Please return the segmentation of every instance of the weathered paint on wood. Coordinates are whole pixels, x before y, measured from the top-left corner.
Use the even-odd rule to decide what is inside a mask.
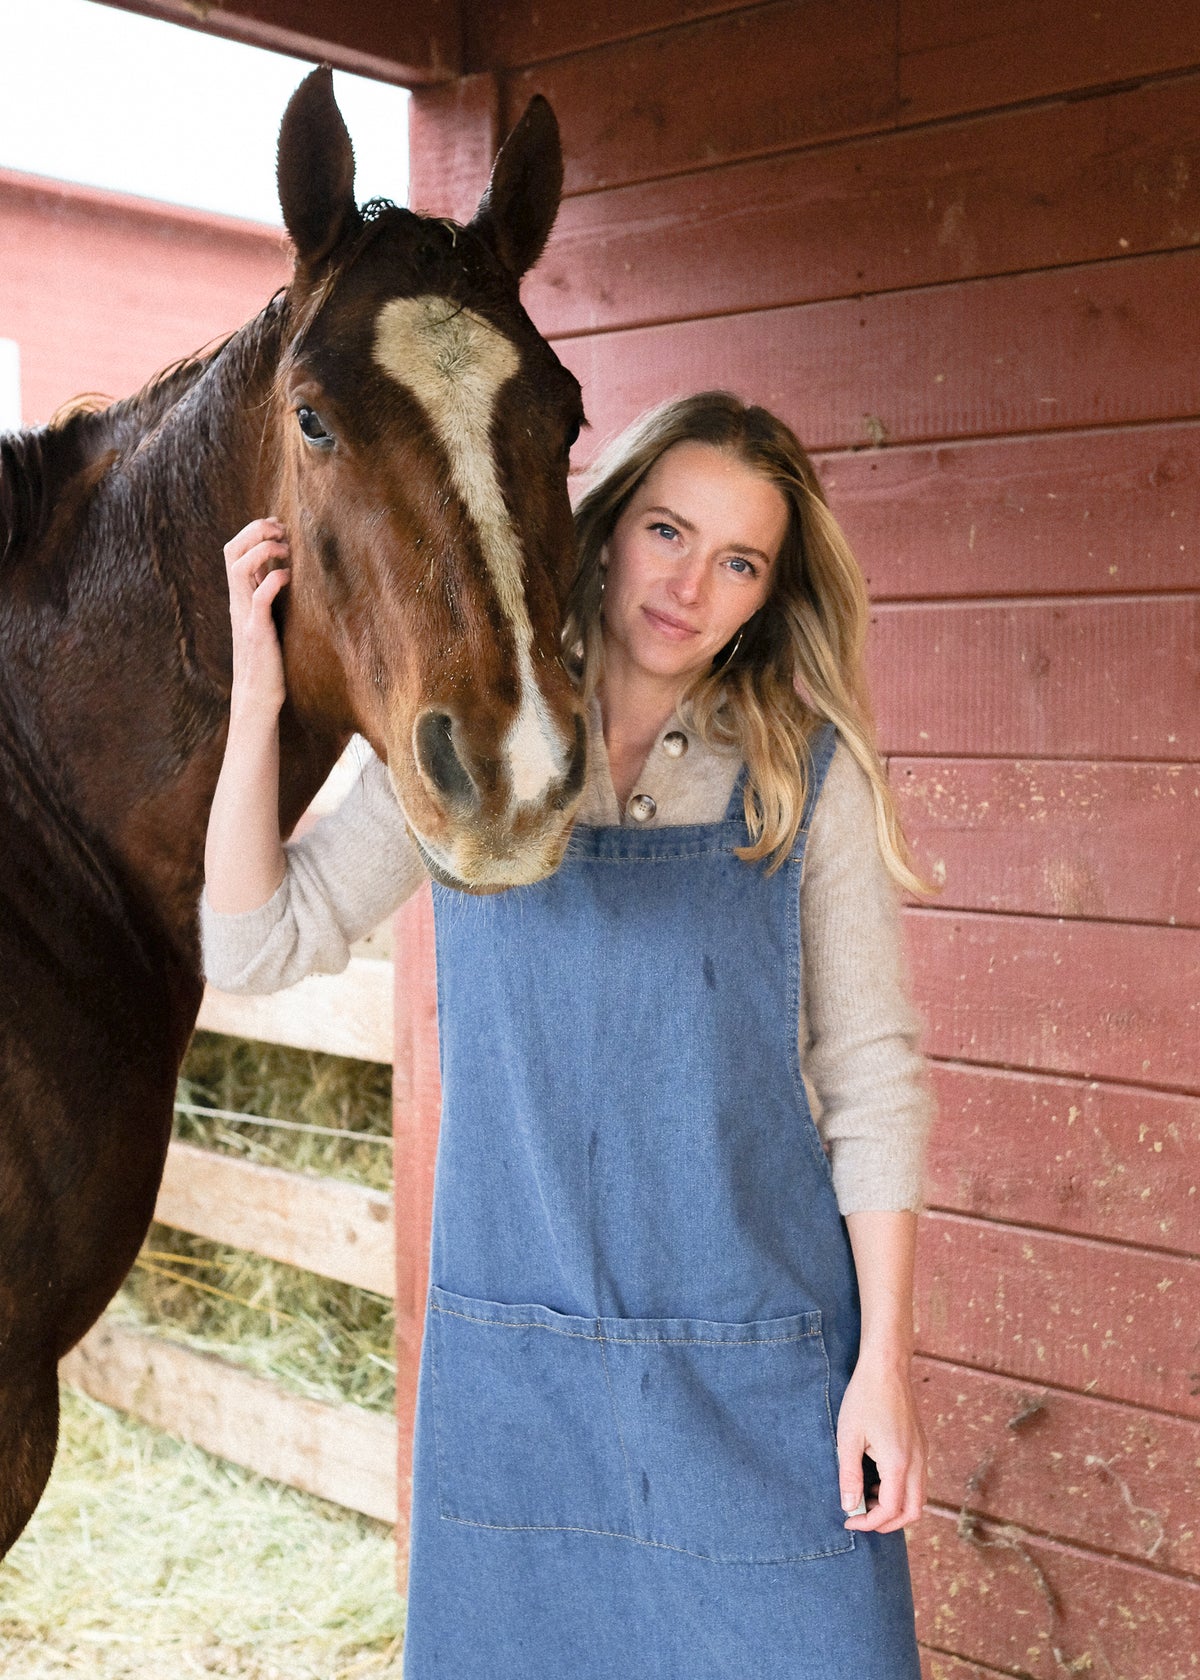
[[[1024,1380],[1049,1384],[1187,1418],[1200,1418],[1200,1351],[1195,1334],[1200,1320],[1200,1260],[930,1211],[923,1215],[917,1267],[917,1341],[920,1352]]]
[[[388,1194],[347,1181],[309,1175],[237,1159],[176,1141],[169,1149],[155,1211],[157,1221],[219,1243],[228,1244],[388,1297],[394,1294],[395,1268],[392,1197]]]
[[[1169,595],[882,604],[872,612],[867,662],[885,751],[890,754],[1159,760],[1168,764],[1200,758],[1200,707],[1196,703],[1196,653],[1200,646],[1200,592]]]
[[[60,1378],[94,1398],[257,1473],[389,1523],[396,1521],[396,1426],[393,1418],[348,1404],[330,1405],[297,1396],[222,1360],[103,1319],[60,1364]]]
[[[987,5],[963,5],[961,0],[900,0],[900,107],[905,121],[916,121],[1128,82],[1197,65],[1200,60],[1200,40],[1193,8],[1176,0],[1148,0],[1133,8],[1121,0],[1059,0],[1050,12],[1042,0],[993,0]]]
[[[920,1649],[921,1671],[922,1680],[991,1680],[1003,1674],[1001,1670],[970,1663],[922,1645]]]
[[[500,139],[498,93],[495,77],[483,74],[459,78],[438,88],[427,89],[414,96],[410,104],[410,161],[409,204],[420,213],[450,217],[464,224],[470,220],[488,180]]]
[[[558,353],[580,379],[593,432],[583,454],[652,403],[705,386],[725,385],[782,413],[812,450],[1195,417],[1200,410],[1200,357],[1178,353],[1195,339],[1194,299],[1200,291],[1200,251],[1189,250],[1005,277],[557,340]]]
[[[399,1216],[396,1245],[397,1416],[400,1502],[397,1530],[398,1564],[402,1592],[406,1575],[411,1493],[412,1451],[419,1364],[428,1289],[434,1175],[441,1103],[437,1031],[436,973],[431,889],[426,885],[400,908],[394,920],[395,964],[404,982],[396,988],[396,1055],[393,1080],[394,1126],[394,1187]]]
[[[907,946],[918,1001],[926,1016],[925,1048],[935,1057],[1200,1093],[1200,931],[1188,929],[912,908],[904,915]]]
[[[929,1644],[994,1666],[1023,1680],[1063,1680],[1063,1675],[1105,1676],[1105,1680],[1194,1680],[1200,1669],[1194,1629],[1200,1625],[1200,1584],[1031,1534],[1013,1525],[981,1524],[970,1539],[959,1536],[952,1516],[930,1511],[908,1532],[915,1593],[922,1607],[921,1636]]]
[[[644,35],[648,32],[759,3],[759,0],[606,0],[603,6],[584,8],[569,0],[541,0],[533,7],[525,0],[468,0],[464,8],[467,65],[471,69],[521,66]]]
[[[929,1437],[930,1501],[1094,1548],[1102,1536],[1105,1550],[1157,1569],[1200,1576],[1200,1527],[1195,1519],[1194,1474],[1200,1463],[1200,1422],[1176,1418],[922,1357],[915,1362],[914,1374],[921,1415]]]
[[[393,1056],[393,975],[391,963],[364,957],[351,957],[347,970],[335,975],[314,975],[283,991],[269,994],[224,994],[211,987],[206,989],[197,1024],[200,1029],[371,1061],[390,1062]]]
[[[906,828],[923,873],[941,886],[937,907],[1200,926],[1200,764],[1146,764],[1075,760],[893,757],[888,770]]]
[[[974,1068],[938,1062],[931,1071],[938,1112],[928,1144],[925,1199],[931,1207],[1010,1223],[1036,1226],[1150,1248],[1196,1253],[1200,1234],[1200,1098],[1081,1079],[1058,1078],[999,1068]]]
[[[1193,589],[1200,572],[1200,424],[1184,423],[860,451],[819,456],[816,463],[829,500],[865,573],[873,599],[1120,593]]]
[[[564,136],[566,191],[573,193],[704,167],[714,163],[892,125],[896,98],[896,19],[892,0],[860,0],[852,7],[835,0],[777,0],[511,73],[502,78],[502,109],[510,123],[534,92],[544,93],[558,113]]]
[[[707,170],[688,179],[647,182],[566,200],[548,250],[526,285],[526,304],[544,332],[566,334],[768,308],[1200,244],[1200,77],[1175,82],[959,124],[878,136]]]

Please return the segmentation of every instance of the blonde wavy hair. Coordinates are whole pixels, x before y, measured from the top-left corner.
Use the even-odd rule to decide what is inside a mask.
[[[589,471],[574,514],[580,559],[567,602],[563,640],[564,657],[588,701],[595,693],[604,667],[601,616],[602,552],[622,513],[645,476],[667,450],[682,442],[702,442],[730,453],[777,486],[789,507],[788,527],[775,563],[768,599],[744,625],[741,641],[720,652],[710,668],[691,681],[680,698],[680,715],[709,745],[738,748],[746,762],[745,816],[752,843],[736,854],[750,863],[769,857],[768,873],[785,862],[799,831],[812,770],[811,740],[826,718],[835,724],[844,744],[871,780],[879,845],[888,871],[900,888],[926,896],[941,890],[917,874],[879,751],[863,663],[869,608],[865,579],[826,501],[810,459],[790,428],[768,411],[718,389],[668,401],[642,415],[603,450]]]

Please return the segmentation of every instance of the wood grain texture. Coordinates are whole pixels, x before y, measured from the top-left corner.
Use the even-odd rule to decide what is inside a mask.
[[[856,451],[818,456],[816,464],[834,511],[847,534],[875,599],[1092,594],[1194,589],[1200,573],[1200,424],[1180,423]]]
[[[352,957],[346,970],[336,975],[314,975],[283,991],[269,994],[226,994],[207,987],[196,1026],[204,1030],[372,1061],[391,1062],[393,1049],[393,964],[364,957]]]
[[[256,1473],[392,1524],[396,1515],[396,1428],[393,1418],[348,1404],[331,1405],[302,1398],[219,1359],[102,1319],[59,1365],[61,1379],[98,1400]]]
[[[777,0],[502,75],[502,107],[508,123],[534,92],[542,92],[553,104],[563,129],[568,194],[685,171],[706,165],[892,125],[896,108],[896,16],[892,0],[859,0],[851,7],[834,0]]]
[[[464,6],[465,56],[469,70],[521,67],[542,60],[581,52],[615,41],[640,37],[650,32],[756,4],[760,0],[606,0],[601,6],[581,7],[572,0],[539,0],[535,7],[526,0],[468,0]]]
[[[482,74],[459,78],[441,87],[414,91],[409,110],[410,176],[408,202],[417,212],[469,222],[487,185],[501,139],[497,85],[493,76]]]
[[[1001,1069],[935,1064],[931,1072],[938,1110],[928,1143],[925,1192],[930,1208],[1084,1235],[1098,1234],[1113,1242],[1193,1254],[1200,1252],[1200,1100],[1193,1096]]]
[[[924,874],[942,887],[935,906],[1200,927],[1200,764],[1110,764],[1098,761],[893,757],[888,768],[904,826]]]
[[[913,1366],[918,1403],[929,1438],[930,1502],[1022,1527],[1174,1573],[1200,1575],[1200,1539],[1189,1476],[1180,1470],[1200,1464],[1200,1424],[921,1357]]]
[[[429,1251],[441,1098],[438,1045],[435,946],[431,887],[427,884],[402,905],[394,919],[395,972],[405,978],[395,995],[395,1060],[393,1082],[394,1144],[394,1192],[398,1215],[396,1243],[396,1401],[399,1499],[396,1535],[400,1591],[406,1590],[411,1509],[412,1449],[420,1358],[429,1281]]]
[[[952,1516],[931,1510],[908,1533],[920,1638],[929,1644],[1027,1680],[1061,1680],[1065,1674],[1105,1676],[1105,1680],[1194,1680],[1200,1669],[1194,1633],[1200,1622],[1200,1584],[1033,1535],[1011,1524],[980,1524],[970,1539],[958,1535]],[[945,1671],[946,1680],[960,1680],[953,1667]]]
[[[901,0],[899,56],[900,108],[903,121],[910,122],[980,108],[1001,106],[1175,71],[1200,64],[1200,36],[1193,7],[1174,0],[1152,0],[1133,8],[1119,0],[1062,0],[1049,11],[1040,0],[998,0],[985,6],[961,4],[961,0]]]
[[[563,334],[781,306],[1200,244],[1200,77],[1095,99],[891,134],[570,198],[563,205],[548,251],[526,284],[526,304],[544,332]]]
[[[812,450],[1191,418],[1200,413],[1200,357],[1179,355],[1179,345],[1193,343],[1195,297],[1200,294],[1200,251],[1186,251],[867,297],[561,339],[558,353],[581,380],[591,426],[581,457],[642,410],[667,397],[721,384],[779,412]]]
[[[390,1298],[395,1292],[394,1226],[392,1196],[348,1181],[319,1177],[232,1158],[176,1141],[169,1148],[154,1217],[160,1222],[222,1244],[229,1244]]]
[[[917,1346],[920,1352],[1022,1380],[1043,1383],[1191,1419],[1200,1418],[1200,1350],[1195,1329],[1200,1322],[1200,1259],[1153,1253],[1103,1242],[930,1211],[921,1216],[916,1293]]]
[[[933,1057],[1200,1093],[1200,932],[1190,929],[919,909],[906,911],[904,927],[916,998],[926,1017],[924,1047]]]
[[[1200,649],[1200,594],[1172,596],[888,604],[872,611],[867,663],[885,750],[894,754],[1129,759],[1175,764],[1200,758],[1200,708],[1196,704],[1197,653]]]

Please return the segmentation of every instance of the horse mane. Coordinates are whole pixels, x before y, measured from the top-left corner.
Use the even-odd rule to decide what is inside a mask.
[[[279,327],[286,304],[286,289],[276,294],[253,321],[217,342],[160,370],[135,394],[112,403],[91,394],[74,398],[60,407],[46,425],[0,435],[0,574],[39,544],[61,504],[75,485],[91,486],[97,473],[131,451],[156,428],[207,372],[224,359],[235,377],[250,370],[270,347],[278,347]]]

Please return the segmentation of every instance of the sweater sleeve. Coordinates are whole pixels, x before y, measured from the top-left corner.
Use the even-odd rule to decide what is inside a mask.
[[[910,1000],[902,943],[899,893],[885,866],[876,835],[871,781],[840,742],[830,763],[812,820],[804,864],[801,903],[803,966],[799,1055],[816,1123],[828,1153],[840,1211],[919,1209],[922,1205],[925,1144],[935,1111],[927,1064],[916,1048],[925,1022]]]
[[[226,915],[213,910],[203,892],[200,903],[200,927],[205,978],[226,992],[265,993],[286,988],[312,973],[336,973],[348,966],[351,943],[367,934],[415,890],[427,876],[381,760],[368,750],[358,776],[340,805],[285,847],[286,875],[274,895],[259,908]]]

